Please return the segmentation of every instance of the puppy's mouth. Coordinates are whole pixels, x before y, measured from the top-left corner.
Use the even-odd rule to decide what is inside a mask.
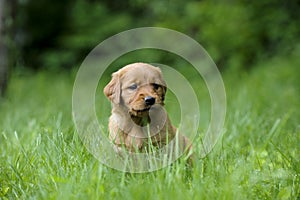
[[[156,111],[159,108],[165,104],[162,103],[156,103],[152,105],[147,105],[135,107],[129,107],[129,113],[133,116],[144,116],[149,114],[150,110],[152,111]]]
[[[134,116],[141,116],[149,113],[149,111],[151,108],[151,106],[141,109],[132,109],[130,110],[130,114]]]
[[[149,107],[147,107],[143,109],[137,110],[134,111],[138,112],[146,112],[150,110],[151,106]]]

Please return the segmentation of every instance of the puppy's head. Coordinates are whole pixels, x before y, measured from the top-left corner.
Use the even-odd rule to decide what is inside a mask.
[[[113,73],[111,81],[106,85],[104,89],[104,93],[108,98],[115,105],[119,105],[125,107],[131,115],[138,116],[142,115],[148,112],[151,107],[155,105],[164,105],[164,99],[166,91],[167,90],[165,81],[163,79],[162,74],[159,68],[148,64],[142,63],[135,63],[126,66],[114,73]]]

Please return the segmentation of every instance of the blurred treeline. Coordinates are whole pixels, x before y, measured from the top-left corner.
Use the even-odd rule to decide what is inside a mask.
[[[290,54],[300,49],[300,2],[296,0],[261,0],[257,1],[243,0],[210,1],[206,0],[154,0],[150,1],[144,0],[57,0],[5,0],[7,4],[5,9],[10,10],[9,15],[4,22],[10,36],[5,38],[10,50],[10,57],[13,68],[24,67],[36,70],[43,69],[71,69],[79,65],[87,54],[100,42],[113,35],[128,29],[146,26],[154,26],[170,28],[185,33],[199,42],[208,52],[221,70],[229,68],[248,69],[255,65],[257,61],[280,55]]]

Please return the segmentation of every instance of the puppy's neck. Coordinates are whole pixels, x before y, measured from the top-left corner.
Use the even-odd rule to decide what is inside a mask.
[[[131,115],[131,118],[134,123],[139,126],[143,127],[148,125],[151,121],[150,116],[149,118],[149,114],[144,115],[140,116]]]
[[[126,107],[119,105],[114,105],[112,112],[112,117],[114,121],[116,121],[120,129],[128,133],[135,127],[139,127],[141,128],[147,126],[151,121],[149,115],[149,113],[131,113]]]
[[[150,134],[150,135],[154,135],[161,131],[165,125],[168,120],[167,114],[163,108],[163,107],[159,106],[157,107],[153,107],[151,111],[147,112],[135,113],[131,113],[126,107],[119,105],[114,105],[112,112],[111,119],[118,125],[119,129],[123,131],[123,133],[129,134],[139,137],[146,137]]]

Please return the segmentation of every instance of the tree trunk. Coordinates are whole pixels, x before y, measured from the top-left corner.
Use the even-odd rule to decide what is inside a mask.
[[[8,72],[8,67],[9,63],[8,56],[8,50],[6,34],[7,34],[5,29],[6,23],[5,25],[6,14],[7,16],[6,10],[7,6],[5,0],[0,0],[0,96],[3,96],[5,92],[7,86]]]

